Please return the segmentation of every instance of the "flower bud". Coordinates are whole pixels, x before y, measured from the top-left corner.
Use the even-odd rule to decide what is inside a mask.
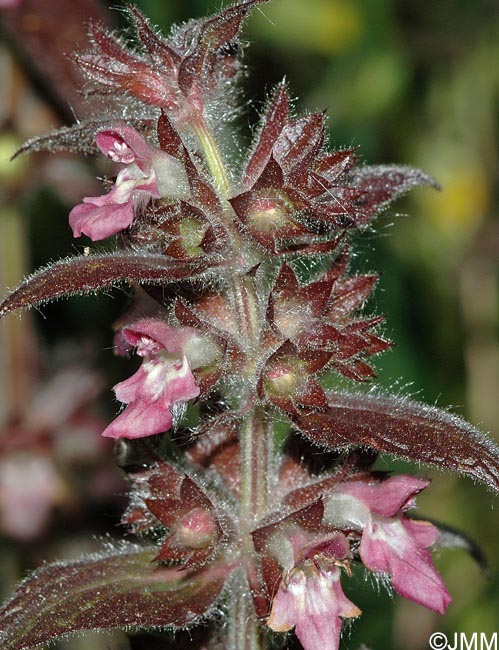
[[[193,549],[203,549],[212,545],[218,534],[218,529],[213,517],[209,511],[201,507],[197,507],[182,516],[176,525],[175,530],[175,539],[181,545]]]
[[[275,359],[271,366],[266,369],[264,383],[264,388],[266,393],[277,397],[293,397],[299,390],[308,378],[306,363],[295,357],[286,356],[279,359]]]
[[[278,195],[273,196],[267,194],[256,197],[249,207],[247,217],[249,225],[257,230],[268,232],[278,231],[289,224],[288,216],[293,207],[291,203],[284,196]]]

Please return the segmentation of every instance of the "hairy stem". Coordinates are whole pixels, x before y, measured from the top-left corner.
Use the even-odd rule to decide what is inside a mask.
[[[240,434],[241,490],[240,519],[242,529],[249,532],[256,522],[260,518],[266,513],[268,496],[269,442],[271,438],[264,413],[258,408],[254,408],[248,415],[243,423]]]
[[[242,569],[235,574],[232,590],[233,597],[229,612],[229,641],[228,648],[231,650],[263,650],[264,646],[263,641],[249,591],[249,587],[243,570]]]
[[[263,650],[264,644],[254,607],[247,578],[243,566],[253,562],[254,549],[250,533],[256,521],[267,512],[269,465],[271,449],[267,419],[263,410],[252,405],[252,390],[256,359],[253,351],[258,349],[261,330],[261,320],[255,288],[251,279],[236,272],[231,282],[232,307],[246,354],[247,361],[244,376],[247,389],[241,397],[241,408],[247,412],[240,430],[240,450],[241,496],[239,518],[240,524],[242,565],[234,577],[233,596],[229,617],[229,649],[234,650]],[[214,138],[203,119],[199,119],[194,128],[203,149],[205,159],[217,189],[226,199],[230,194],[229,180],[221,155]]]
[[[212,175],[216,188],[224,198],[228,197],[230,193],[230,185],[228,177],[221,155],[214,138],[203,119],[201,118],[194,124],[194,129],[202,147],[209,170]]]
[[[242,406],[246,411],[239,434],[240,455],[241,497],[239,509],[239,528],[241,536],[242,562],[249,568],[254,562],[254,550],[251,534],[258,520],[266,514],[268,507],[270,455],[272,451],[271,436],[266,415],[263,409],[253,402],[254,379],[256,368],[254,350],[258,349],[262,327],[260,310],[253,281],[245,275],[237,275],[233,281],[233,302],[239,330],[244,341],[247,362],[244,372],[244,378],[248,391]],[[241,572],[239,588],[235,590],[236,597],[232,614],[232,622],[237,638],[236,649],[261,650],[266,646],[255,612],[246,576],[250,572]]]
[[[248,413],[241,427],[240,436],[241,490],[239,525],[241,536],[241,552],[243,564],[251,565],[254,560],[254,551],[251,534],[256,522],[267,511],[269,467],[269,444],[270,438],[265,416],[261,408],[251,408]],[[263,650],[266,646],[254,608],[246,573],[242,569],[235,579],[233,594],[234,598],[230,612],[230,642],[229,646],[231,650]]]

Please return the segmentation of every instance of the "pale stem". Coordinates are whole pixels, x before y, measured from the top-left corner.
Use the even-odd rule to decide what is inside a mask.
[[[267,419],[262,409],[256,408],[245,402],[250,390],[246,396],[242,396],[241,407],[247,410],[240,432],[240,451],[241,497],[239,517],[240,525],[242,564],[251,561],[254,550],[250,533],[258,519],[267,512],[268,485],[272,434],[269,430]],[[229,615],[229,650],[264,650],[264,641],[254,608],[245,572],[242,565],[234,577],[232,594],[233,598]],[[258,349],[261,326],[257,298],[251,281],[243,275],[235,273],[232,282],[232,304],[236,320],[248,361],[248,365],[243,371],[248,387],[252,385],[252,381],[255,370],[255,359],[251,351]],[[193,127],[202,147],[206,162],[217,189],[224,199],[230,195],[229,179],[221,155],[214,138],[203,119],[198,119]]]
[[[232,599],[229,614],[229,641],[228,646],[229,650],[263,650],[262,641],[258,623],[249,592],[249,588],[242,568],[235,574],[232,586]]]
[[[255,527],[258,520],[266,514],[268,506],[270,467],[272,433],[269,429],[268,420],[262,408],[249,404],[243,405],[247,410],[239,433],[240,458],[241,494],[239,512],[239,526],[241,538],[241,551],[243,562],[251,563],[255,553],[250,532]],[[245,379],[250,387],[254,381],[255,363],[253,351],[258,349],[261,326],[258,305],[252,283],[249,279],[242,276],[234,278],[234,306],[241,335],[245,340],[248,364],[245,370]],[[235,590],[236,597],[231,615],[231,625],[236,645],[230,647],[239,650],[261,650],[267,646],[255,613],[245,573],[241,571],[239,582],[239,588]]]
[[[233,307],[240,335],[248,362],[243,370],[243,379],[248,388],[246,395],[242,396],[241,408],[247,411],[241,427],[240,436],[240,460],[241,486],[240,525],[250,531],[257,519],[266,514],[267,505],[269,464],[272,434],[268,429],[268,422],[264,410],[248,402],[256,370],[256,359],[262,327],[260,322],[261,317],[254,285],[250,279],[243,275],[233,278]]]
[[[216,188],[225,199],[230,195],[230,185],[228,177],[221,155],[214,138],[203,119],[198,119],[193,126],[202,147],[209,170],[214,180]]]
[[[252,408],[243,422],[240,433],[241,493],[239,524],[242,543],[241,548],[242,562],[251,562],[255,552],[250,534],[257,521],[267,511],[268,489],[268,477],[270,437],[264,413],[258,408]],[[245,572],[242,567],[234,579],[232,594],[233,598],[230,611],[229,634],[229,650],[263,650],[266,646],[265,637],[261,632],[261,627],[256,616]]]
[[[240,512],[241,526],[247,527],[248,531],[253,527],[257,520],[266,513],[268,495],[269,443],[272,433],[269,431],[264,413],[259,409],[252,409],[244,421],[240,433],[241,489],[241,499]]]

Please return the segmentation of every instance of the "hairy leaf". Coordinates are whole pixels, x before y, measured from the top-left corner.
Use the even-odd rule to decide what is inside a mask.
[[[122,545],[116,549],[71,562],[46,565],[35,572],[19,586],[12,599],[6,603],[0,611],[0,639],[2,650],[25,650],[72,633],[88,630],[100,630],[133,626],[152,628],[178,627],[192,624],[205,612],[210,609],[222,589],[228,570],[213,566],[203,571],[189,574],[160,566],[153,562],[155,551],[132,545]]]
[[[163,75],[154,69],[137,54],[126,48],[124,44],[100,24],[90,22],[89,29],[89,36],[94,45],[93,49],[82,53],[76,53],[73,57],[76,64],[89,79],[117,92],[130,93],[145,103],[164,108],[172,108],[176,106],[175,93],[169,75]]]
[[[485,483],[491,490],[499,492],[499,449],[473,426],[457,416],[430,406],[424,405],[405,398],[375,394],[335,393],[328,395],[329,409],[324,412],[302,412],[297,419],[297,426],[304,435],[313,442],[330,450],[359,446],[367,446],[377,451],[384,452],[412,461],[424,463],[460,473]]]
[[[315,113],[290,121],[283,129],[272,151],[286,174],[290,174],[296,167],[301,168],[306,160],[308,162],[304,167],[309,167],[311,163],[315,158],[323,143],[324,139],[324,113]]]
[[[350,172],[349,184],[363,193],[356,201],[356,205],[359,215],[356,222],[359,226],[366,223],[375,215],[385,208],[395,200],[417,186],[426,185],[439,190],[439,186],[434,179],[420,170],[400,165],[389,165],[367,166],[356,168]]]
[[[282,131],[288,118],[289,110],[289,99],[285,83],[281,82],[277,87],[271,102],[268,107],[267,112],[263,118],[260,132],[254,149],[244,174],[243,185],[244,189],[249,189],[261,174],[269,161],[275,142]]]
[[[130,252],[120,253],[99,254],[66,258],[39,270],[29,277],[0,303],[0,317],[14,310],[37,305],[64,296],[91,292],[109,287],[121,281],[129,281],[149,283],[165,283],[188,279],[205,271],[213,264],[204,258],[192,263],[181,263],[161,255]]]
[[[61,151],[66,151],[74,153],[95,154],[100,152],[95,142],[95,135],[99,130],[114,127],[120,118],[113,119],[107,116],[100,120],[92,120],[84,121],[68,127],[62,127],[47,134],[28,139],[15,153],[13,159],[19,155],[33,152],[44,151],[56,152]],[[129,119],[126,124],[134,127],[144,133],[152,132],[155,122],[153,118]]]
[[[161,35],[157,33],[151,28],[150,21],[140,12],[136,6],[129,3],[125,6],[137,34],[138,39],[144,46],[153,63],[157,69],[176,70],[181,61],[181,57],[168,43]]]
[[[180,65],[178,73],[178,86],[187,98],[194,89],[202,91],[207,90],[217,76],[224,78],[229,71],[229,78],[234,71],[226,59],[233,59],[229,49],[223,47],[232,42],[238,35],[244,20],[249,11],[256,5],[269,0],[247,0],[241,3],[230,6],[218,14],[199,22],[199,30],[192,52],[187,54]]]

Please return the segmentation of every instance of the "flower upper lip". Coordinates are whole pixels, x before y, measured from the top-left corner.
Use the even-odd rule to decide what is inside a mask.
[[[132,438],[149,436],[170,429],[173,422],[171,407],[175,402],[192,399],[200,395],[200,389],[196,383],[184,351],[190,338],[198,336],[196,331],[191,328],[176,328],[156,319],[143,319],[133,325],[123,328],[123,334],[128,343],[136,346],[137,353],[143,357],[142,365],[132,377],[116,385],[115,391],[117,398],[128,406],[103,432],[105,437],[122,438]]]
[[[100,150],[115,162],[126,166],[119,172],[114,185],[108,194],[96,197],[84,197],[83,203],[73,208],[68,218],[75,237],[85,234],[95,241],[104,239],[129,227],[134,221],[137,203],[142,197],[151,198],[165,198],[174,199],[188,197],[189,191],[186,172],[181,162],[168,154],[152,146],[133,128],[123,125],[119,125],[98,131],[96,135],[96,142]]]

